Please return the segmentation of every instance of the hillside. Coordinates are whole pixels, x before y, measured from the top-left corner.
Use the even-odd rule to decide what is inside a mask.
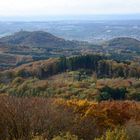
[[[136,78],[140,78],[140,67],[139,63],[133,62],[126,62],[116,61],[104,56],[98,55],[79,55],[81,56],[70,57],[66,58],[66,57],[55,58],[51,58],[47,60],[43,60],[37,61],[22,65],[13,69],[0,73],[1,81],[1,82],[6,80],[5,79],[13,80],[14,78],[18,76],[26,78],[33,77],[34,77],[44,80],[42,79],[46,79],[54,75],[68,71],[75,71],[79,70],[83,72],[83,70],[90,74],[95,73],[98,78],[104,78],[102,77],[109,78],[118,77],[127,78],[132,77]],[[81,78],[81,75],[79,75],[80,77],[78,78]]]
[[[2,133],[0,133],[0,139],[5,140],[11,134],[13,139],[30,140],[41,140],[45,139],[52,140],[57,140],[60,136],[60,140],[64,139],[79,140],[78,138],[82,138],[84,140],[97,140],[96,137],[104,136],[105,133],[113,133],[114,135],[113,140],[116,136],[121,134],[124,139],[122,140],[139,140],[140,120],[139,114],[140,110],[140,79],[140,65],[133,62],[118,62],[99,55],[81,55],[79,56],[71,57],[51,58],[47,60],[43,60],[23,65],[11,70],[2,72],[0,74],[0,125],[0,129]],[[127,139],[127,136],[132,137],[131,139]],[[136,136],[139,139],[135,139]]]
[[[0,42],[5,44],[15,46],[15,45],[18,46],[22,46],[37,47],[42,48],[40,47],[49,48],[55,48],[76,47],[77,45],[77,43],[75,42],[65,40],[61,38],[55,36],[47,32],[39,31],[30,32],[28,31],[19,31],[21,32],[17,32],[14,34],[9,36],[3,37],[0,39]]]
[[[126,49],[128,48],[133,50],[134,49],[140,49],[140,41],[136,39],[132,38],[124,37],[118,37],[120,38],[115,38],[108,41],[107,44],[109,47],[119,48]]]
[[[83,56],[79,56],[67,58],[63,57],[59,58],[51,58],[47,60],[38,61],[23,65],[11,70],[2,72],[0,74],[0,88],[1,86],[0,94],[22,97],[23,96],[36,96],[58,98],[58,97],[66,99],[80,99],[97,100],[97,101],[113,99],[114,100],[133,100],[140,101],[140,96],[139,92],[140,88],[140,80],[138,80],[140,77],[140,65],[133,62],[129,63],[122,62],[118,62],[110,60],[105,57],[97,55],[85,55]]]
[[[39,31],[35,31],[31,32],[27,31],[21,31],[11,35],[0,38],[0,59],[1,65],[0,70],[7,69],[13,67],[32,61],[49,59],[50,58],[56,58],[62,56],[70,57],[71,56],[90,54],[101,54],[110,55],[111,58],[116,60],[123,61],[135,60],[139,61],[140,59],[140,41],[132,38],[123,37],[117,38],[107,41],[103,44],[101,45],[97,45],[91,44],[87,42],[69,41],[55,36],[47,32]],[[3,61],[6,65],[2,65]],[[16,58],[20,58],[21,59],[16,59]],[[22,58],[26,58],[27,59],[22,59]],[[7,58],[9,59],[4,59]]]
[[[53,57],[57,57],[65,55],[65,56],[69,56],[73,55],[77,53],[80,53],[81,49],[80,48],[87,45],[88,47],[88,43],[81,42],[75,41],[69,41],[55,36],[49,33],[41,31],[27,32],[29,31],[21,31],[11,35],[0,38],[0,62],[3,68],[0,68],[0,70],[10,68],[12,65],[12,67],[16,67],[17,65],[36,60],[42,60],[47,59]],[[15,58],[21,58],[22,61],[19,61]],[[23,59],[22,58],[29,58],[29,60],[23,61],[26,59]],[[3,61],[6,65],[2,65]],[[11,61],[8,60],[13,60]]]

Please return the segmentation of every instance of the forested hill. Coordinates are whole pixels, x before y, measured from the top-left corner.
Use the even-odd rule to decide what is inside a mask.
[[[115,38],[110,40],[106,42],[107,44],[107,46],[112,47],[126,49],[132,49],[133,50],[140,49],[140,41],[136,39],[127,37],[118,37],[120,38]]]
[[[62,47],[76,47],[77,45],[77,43],[75,42],[65,40],[61,38],[55,36],[47,32],[39,31],[30,32],[28,31],[22,31],[18,32],[12,35],[0,38],[0,42],[4,44],[15,46],[16,44],[16,46],[20,46],[37,47],[51,48]]]
[[[47,78],[53,75],[61,73],[68,71],[81,70],[83,70],[90,73],[96,73],[98,77],[106,77],[110,78],[115,77],[125,77],[123,78],[132,77],[139,78],[140,76],[140,66],[138,63],[130,62],[119,62],[112,60],[111,60],[106,57],[98,55],[82,55],[80,56],[72,57],[68,58],[64,57],[54,59],[52,58],[48,60],[40,61],[35,62],[24,65],[21,66],[11,70],[1,73],[1,78],[2,77],[4,77],[2,75],[5,75],[12,78],[13,77],[21,76],[22,77],[37,77],[41,79]]]

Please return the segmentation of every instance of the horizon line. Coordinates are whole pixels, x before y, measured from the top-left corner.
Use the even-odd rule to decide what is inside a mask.
[[[134,13],[136,14],[129,13],[131,14],[94,14],[72,15],[30,15],[26,16],[28,15],[22,16],[19,15],[15,16],[16,15],[12,16],[6,16],[0,15],[0,22],[5,21],[10,21],[8,22],[17,21],[30,21],[28,22],[33,21],[57,21],[62,20],[60,21],[74,20],[74,21],[78,20],[82,20],[85,21],[83,20],[95,21],[100,20],[98,21],[109,20],[140,20],[140,13]]]

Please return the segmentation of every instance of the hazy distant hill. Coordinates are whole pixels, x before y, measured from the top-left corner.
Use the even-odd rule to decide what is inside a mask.
[[[124,37],[118,37],[120,38],[115,38],[111,40],[110,39],[107,43],[107,46],[119,49],[120,48],[121,49],[125,49],[136,50],[137,52],[137,49],[140,49],[140,41],[136,39],[132,38]]]
[[[0,38],[0,42],[1,42],[8,45],[24,46],[35,47],[52,48],[57,48],[61,47],[62,48],[73,47],[77,47],[77,42],[64,40],[64,39],[57,37],[47,32],[39,31],[30,32],[26,31],[21,31],[19,32],[18,32],[12,35]]]
[[[140,39],[140,24],[139,20],[124,20],[125,19],[123,16],[123,20],[111,20],[98,21],[97,17],[96,20],[70,20],[71,21],[63,20],[53,21],[33,22],[0,22],[0,36],[4,36],[10,34],[20,31],[22,29],[26,31],[36,31],[40,30],[42,31],[46,31],[55,35],[63,38],[69,40],[73,40],[88,41],[92,42],[92,43],[96,41],[97,42],[107,40],[118,37],[125,36]],[[56,17],[52,19],[52,20],[57,18]],[[112,18],[111,16],[111,19],[114,19],[114,17]],[[116,16],[119,17],[120,19],[120,16]],[[88,16],[85,17],[88,18]],[[45,18],[48,19],[48,18],[49,17]],[[128,19],[128,16],[126,16],[127,17]],[[133,18],[135,17],[134,15]],[[23,21],[23,16],[22,19]],[[18,20],[20,19],[19,17]],[[9,17],[8,20],[9,21]]]

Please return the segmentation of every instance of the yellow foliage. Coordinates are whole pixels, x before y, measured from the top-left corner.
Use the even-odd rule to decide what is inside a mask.
[[[108,130],[105,134],[104,136],[103,134],[103,136],[99,138],[95,138],[95,140],[128,140],[128,136],[126,134],[125,130],[121,128],[117,128],[114,130]]]
[[[65,134],[60,134],[60,135],[53,138],[52,140],[78,140],[78,137],[74,135],[71,135],[69,132]]]

